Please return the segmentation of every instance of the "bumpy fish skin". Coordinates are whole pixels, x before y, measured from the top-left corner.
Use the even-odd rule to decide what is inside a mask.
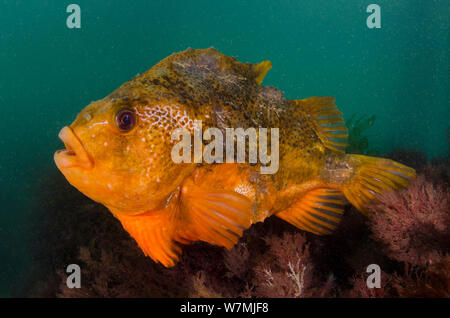
[[[259,85],[271,66],[268,61],[257,64],[242,63],[211,48],[202,50],[189,49],[169,56],[144,73],[134,78],[103,99],[92,103],[81,112],[71,126],[63,128],[60,134],[68,149],[55,154],[55,162],[69,182],[89,197],[107,206],[137,242],[145,254],[166,266],[174,266],[181,252],[180,245],[199,240],[230,248],[236,243],[245,229],[273,214],[302,229],[319,235],[331,233],[338,225],[347,200],[365,214],[367,205],[381,192],[406,186],[414,175],[414,170],[386,159],[344,154],[347,130],[332,97],[316,97],[300,100],[287,100],[281,91],[274,87]],[[225,132],[225,128],[278,128],[280,133],[279,146],[279,171],[272,175],[260,174],[260,164],[246,164],[230,163],[220,164],[174,163],[170,155],[175,142],[170,137],[176,128],[185,128],[194,133],[194,120],[202,120],[203,129],[215,127]],[[117,128],[117,114],[124,110],[132,112],[136,118],[136,124],[132,130],[126,132]]]

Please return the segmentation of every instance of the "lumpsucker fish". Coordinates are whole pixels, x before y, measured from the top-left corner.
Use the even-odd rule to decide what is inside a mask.
[[[184,244],[201,241],[231,249],[250,225],[273,215],[290,223],[299,229],[319,235],[331,234],[338,225],[348,202],[364,213],[369,213],[368,206],[379,193],[406,187],[415,175],[415,171],[411,168],[387,159],[345,153],[348,134],[343,118],[332,97],[314,97],[289,101],[276,87],[260,85],[272,64],[267,60],[258,64],[243,63],[210,47],[209,49],[190,49],[170,55],[142,74],[125,83],[105,98],[91,103],[80,112],[73,123],[60,131],[59,136],[66,148],[55,153],[54,158],[57,166],[71,184],[85,195],[107,207],[134,239],[145,254],[166,267],[174,266],[179,259]],[[263,163],[229,162],[224,163],[186,162],[175,163],[171,156],[172,150],[177,141],[172,138],[172,132],[180,127],[194,134],[195,121],[201,121],[202,129],[215,128],[225,132],[227,128],[279,128],[278,154],[280,166],[274,174],[260,173]]]

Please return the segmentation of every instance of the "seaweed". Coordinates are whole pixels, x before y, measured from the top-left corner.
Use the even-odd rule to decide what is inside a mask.
[[[376,118],[375,114],[367,118],[364,114],[358,118],[357,114],[353,114],[350,119],[346,121],[346,125],[349,131],[348,138],[348,145],[346,149],[347,153],[359,154],[370,155],[377,155],[380,153],[375,149],[370,149],[369,144],[368,137],[362,134],[367,130],[373,126]]]

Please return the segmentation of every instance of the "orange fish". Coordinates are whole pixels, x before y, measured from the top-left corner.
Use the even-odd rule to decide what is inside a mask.
[[[189,49],[169,56],[144,73],[135,77],[101,100],[92,103],[82,110],[70,127],[64,127],[59,134],[67,149],[55,152],[55,163],[70,183],[90,198],[106,206],[135,240],[146,255],[167,267],[175,265],[181,253],[181,245],[200,240],[231,249],[247,228],[271,215],[275,215],[300,229],[320,235],[329,234],[338,226],[347,200],[365,214],[368,204],[381,192],[405,187],[415,175],[415,170],[390,160],[345,153],[348,131],[332,97],[315,97],[299,100],[287,100],[277,88],[260,85],[271,64],[268,60],[257,64],[242,63],[211,48],[202,50]],[[226,128],[266,127],[279,129],[279,170],[274,174],[261,174],[261,163],[216,163],[174,162],[171,153],[176,142],[172,138],[173,131],[179,127],[193,133],[195,120],[201,120],[204,129],[217,128],[224,132]]]

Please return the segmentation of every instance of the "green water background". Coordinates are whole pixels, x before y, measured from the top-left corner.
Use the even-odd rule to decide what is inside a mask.
[[[446,132],[449,126],[449,40],[448,33],[449,1],[374,0],[368,1],[297,0],[219,1],[204,0],[182,1],[159,0],[139,1],[4,1],[0,3],[0,105],[1,109],[0,196],[0,296],[9,296],[22,276],[33,266],[27,241],[28,229],[37,197],[31,190],[36,178],[54,168],[53,152],[62,146],[56,135],[61,127],[70,123],[85,105],[108,94],[120,85],[172,53],[189,48],[206,48],[212,46],[225,54],[234,56],[243,62],[272,61],[273,67],[263,84],[279,87],[288,98],[305,98],[311,96],[334,96],[346,119],[354,113],[377,115],[375,126],[369,132],[369,144],[385,153],[399,147],[413,148],[426,152],[429,158],[447,154],[448,148]],[[74,2],[81,6],[82,29],[67,29],[66,24],[66,6]],[[366,8],[371,2],[381,6],[382,29],[368,29],[366,25]]]

